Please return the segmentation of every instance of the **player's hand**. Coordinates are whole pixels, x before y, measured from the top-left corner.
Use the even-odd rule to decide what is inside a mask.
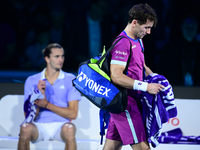
[[[40,90],[43,95],[45,95],[46,84],[46,80],[39,80],[39,81],[37,86],[39,90]]]
[[[161,90],[165,88],[163,85],[156,83],[149,83],[147,87],[147,92],[151,94],[158,94],[159,91],[163,91]]]
[[[47,102],[46,98],[42,99],[38,99],[34,101],[34,105],[35,104],[40,107],[46,107],[48,100]]]

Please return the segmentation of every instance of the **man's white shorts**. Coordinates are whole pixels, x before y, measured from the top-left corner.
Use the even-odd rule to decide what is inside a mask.
[[[66,123],[68,122],[61,122],[45,123],[38,123],[34,122],[35,126],[36,125],[38,129],[39,135],[37,140],[31,143],[35,143],[43,140],[45,141],[52,140],[57,140],[63,142],[63,141],[60,136],[61,127]]]

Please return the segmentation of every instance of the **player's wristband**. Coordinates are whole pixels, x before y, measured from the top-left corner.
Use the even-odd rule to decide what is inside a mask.
[[[49,102],[50,101],[47,101],[46,106],[43,108],[46,108]]]
[[[143,82],[138,80],[134,80],[134,82],[133,89],[136,90],[142,91],[146,92],[147,90],[148,83],[147,82]]]

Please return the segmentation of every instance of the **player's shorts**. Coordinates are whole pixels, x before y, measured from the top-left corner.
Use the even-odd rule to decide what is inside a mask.
[[[123,144],[124,145],[140,143],[141,142],[146,141],[146,135],[144,125],[142,119],[142,117],[137,105],[136,101],[131,97],[131,102],[129,98],[128,105],[126,111],[119,114],[111,114],[108,127],[107,132],[106,138],[112,140],[121,141]]]
[[[34,122],[34,123],[37,127],[39,134],[38,139],[35,141],[31,143],[35,143],[41,141],[56,140],[63,142],[63,141],[60,136],[61,127],[67,122],[61,122],[45,123],[40,123]]]

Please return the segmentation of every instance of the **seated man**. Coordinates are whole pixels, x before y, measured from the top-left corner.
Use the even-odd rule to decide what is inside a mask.
[[[27,78],[25,83],[24,94],[24,99],[25,101],[24,106],[24,110],[26,118],[22,124],[20,129],[20,133],[18,145],[18,150],[29,150],[29,141],[33,142],[37,142],[43,140],[52,140],[56,139],[65,143],[65,150],[77,150],[75,135],[76,131],[76,126],[69,121],[72,119],[76,119],[78,112],[78,103],[81,98],[81,94],[72,86],[72,81],[75,77],[73,74],[67,73],[61,70],[64,62],[64,50],[59,44],[53,43],[55,44],[50,44],[43,50],[44,58],[46,62],[46,68],[41,72],[31,76]]]

